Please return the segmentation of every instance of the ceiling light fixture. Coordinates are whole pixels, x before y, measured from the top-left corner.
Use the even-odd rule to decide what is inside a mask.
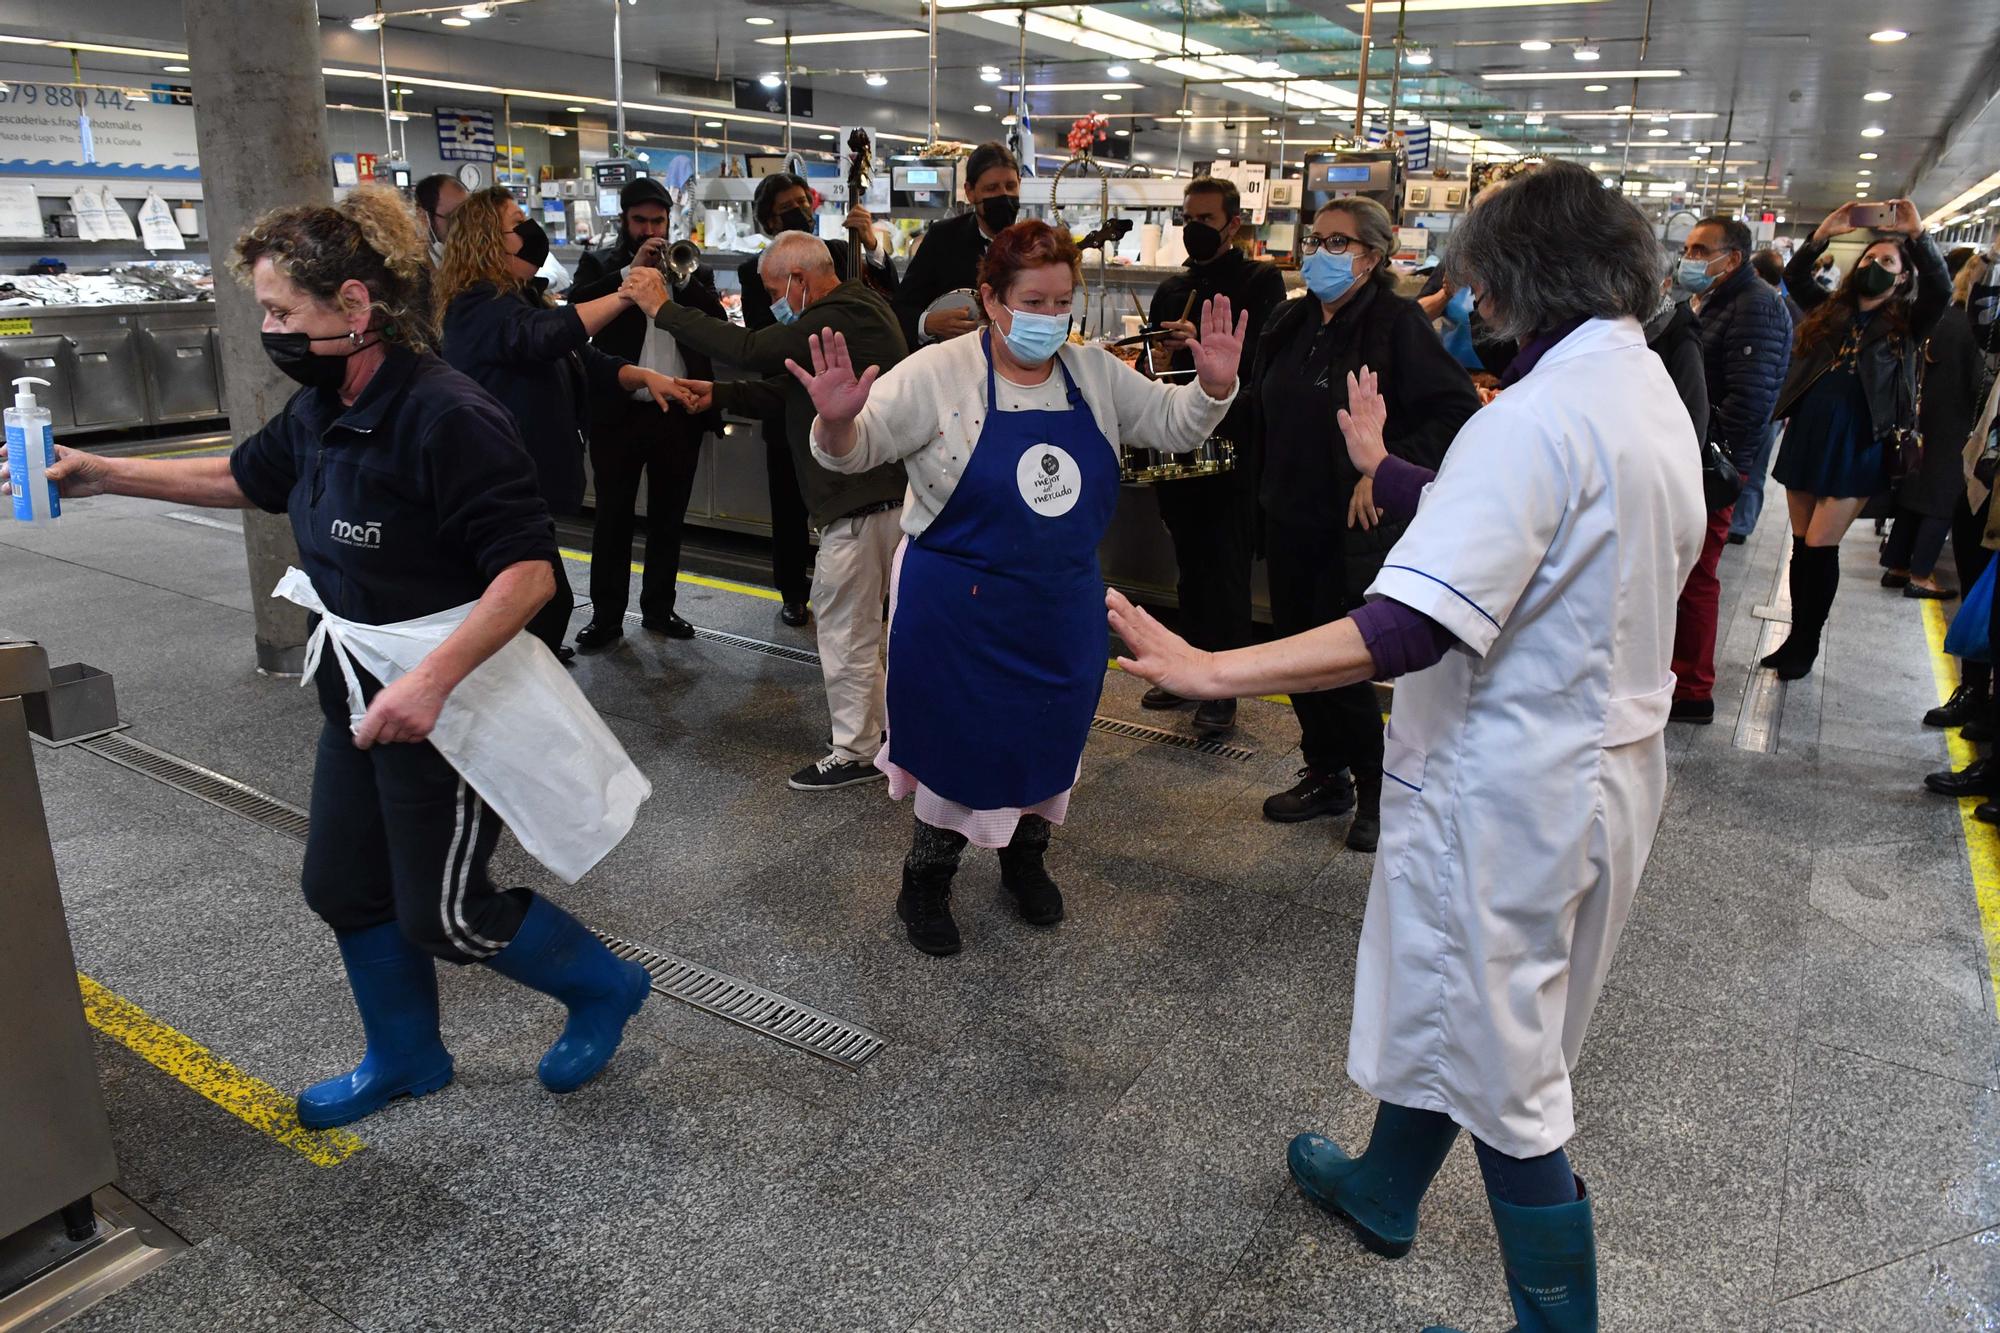
[[[1893,99],[1893,94],[1887,91],[1875,90],[1864,94],[1865,101],[1876,103],[1886,102]]]
[[[1412,66],[1423,67],[1430,66],[1433,61],[1433,55],[1431,49],[1427,47],[1416,47],[1410,49],[1406,55],[1406,62]]]
[[[1018,117],[1012,114],[1010,114],[1002,117],[1000,123],[1004,126],[1012,126],[1018,123]]]
[[[1677,79],[1685,76],[1682,69],[1664,68],[1597,71],[1550,71],[1489,73],[1481,76],[1482,80],[1489,83],[1611,79]]]
[[[1859,160],[1868,161],[1877,160],[1879,156],[1878,152],[1868,151],[1858,154]]]
[[[585,112],[586,108],[580,105],[570,105],[563,108],[566,112],[580,114]]]
[[[1316,117],[1307,117],[1300,117],[1298,123],[1303,126],[1316,125]]]
[[[1131,72],[1127,66],[1120,64],[1107,66],[1106,73],[1108,77],[1121,80],[1129,78]]]
[[[183,64],[168,64],[163,67],[163,72],[170,73],[186,73],[190,72],[190,66]]]
[[[1573,51],[1573,58],[1578,61],[1593,62],[1601,59],[1601,53],[1599,47],[1595,45],[1578,45]]]
[[[772,26],[776,21],[771,17],[759,15],[754,15],[745,18],[746,25],[755,26]]]
[[[718,120],[708,120],[703,123],[705,128],[723,128],[723,122]]]
[[[1591,154],[1604,154],[1608,151],[1605,146],[1600,144],[1595,144],[1590,147]]]
[[[459,15],[448,15],[439,20],[442,25],[450,27],[470,27],[472,20]]]
[[[1671,132],[1667,129],[1663,128],[1652,128],[1647,131],[1648,137],[1666,137]]]
[[[1857,175],[1864,177],[1871,176],[1872,174],[1872,169],[1866,168],[1858,169]]]
[[[1125,129],[1120,129],[1113,131],[1113,136],[1122,138],[1129,137],[1131,132]]]
[[[832,133],[822,133],[818,136],[821,141],[833,141],[838,137]]]
[[[355,18],[350,21],[350,27],[357,31],[373,31],[383,26],[383,16],[374,13],[370,13]]]
[[[984,67],[980,72],[979,76],[982,82],[997,83],[1003,76],[999,69],[991,67]]]
[[[872,87],[884,87],[888,82],[887,77],[879,72],[872,72],[865,76],[865,83]]]
[[[1584,89],[1585,92],[1599,93],[1609,91],[1608,85],[1599,83],[1587,84]]]
[[[1137,82],[1123,81],[1119,82],[1095,82],[1049,83],[1024,86],[1017,84],[1002,84],[1002,91],[1013,92],[1025,91],[1034,93],[1097,91],[1138,89],[1143,86]]]
[[[788,44],[795,46],[850,43],[902,39],[928,38],[928,30],[915,28],[890,29],[817,34],[764,37],[755,39],[757,44],[782,46]]]
[[[1869,41],[1877,43],[1895,43],[1906,39],[1909,34],[1905,31],[1896,29],[1885,29],[1874,32],[1869,35]]]
[[[1604,0],[1405,0],[1401,7],[1405,13],[1425,13],[1467,10],[1543,7],[1556,5],[1600,3]],[[1365,12],[1369,6],[1364,3],[1350,3],[1347,8],[1356,13]]]
[[[1226,147],[1219,147],[1216,151],[1217,157],[1229,157],[1232,151]]]
[[[1116,102],[1122,100],[1122,94],[1112,92],[1108,92],[1101,95],[1101,100],[1109,102]]]
[[[1265,137],[1279,137],[1281,132],[1279,129],[1267,127],[1260,131],[1260,134]]]
[[[1546,40],[1538,39],[1530,39],[1519,42],[1519,49],[1530,52],[1544,52],[1552,49],[1552,44]]]
[[[768,89],[776,89],[784,83],[783,77],[778,72],[770,72],[761,76],[758,81],[761,86]]]
[[[552,127],[547,130],[548,135],[554,138],[567,137],[568,131],[564,128]]]
[[[488,3],[476,3],[460,8],[460,15],[470,20],[482,20],[493,16],[493,6]]]
[[[984,114],[990,113],[993,109],[990,104],[981,103],[973,105],[972,109],[975,113]]]
[[[1881,137],[1885,134],[1885,130],[1879,126],[1868,126],[1860,132],[1862,137],[1867,138],[1877,138]]]

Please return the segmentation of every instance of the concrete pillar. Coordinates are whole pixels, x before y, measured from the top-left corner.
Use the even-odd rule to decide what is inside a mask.
[[[183,0],[198,145],[215,280],[215,298],[232,434],[239,442],[278,412],[298,386],[270,366],[258,336],[262,315],[249,289],[233,279],[227,267],[234,240],[255,217],[274,207],[332,201],[316,0]],[[259,670],[292,675],[301,671],[308,618],[296,605],[269,597],[272,587],[298,556],[287,517],[248,511],[244,523]]]

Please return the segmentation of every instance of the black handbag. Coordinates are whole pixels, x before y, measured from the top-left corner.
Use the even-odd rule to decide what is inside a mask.
[[[1728,507],[1736,501],[1743,488],[1743,480],[1727,452],[1718,444],[1711,440],[1702,445],[1702,478],[1707,509],[1712,513]]]
[[[1921,416],[1926,368],[1928,364],[1929,340],[1917,350],[1914,399],[1909,415],[1910,424],[1907,428],[1897,427],[1885,440],[1885,464],[1892,487],[1922,467],[1924,444],[1921,423]],[[1899,397],[1908,380],[1898,375]]]

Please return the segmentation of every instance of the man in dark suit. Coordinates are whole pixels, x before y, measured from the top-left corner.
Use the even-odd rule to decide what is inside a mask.
[[[976,288],[978,267],[991,239],[1018,218],[1021,174],[1011,151],[996,141],[978,146],[966,159],[963,192],[970,211],[936,222],[929,228],[911,260],[893,303],[911,351],[922,345],[971,332],[980,326],[969,311],[941,311],[926,318],[923,313],[934,300],[952,290]]]
[[[602,650],[621,639],[628,598],[636,500],[642,472],[647,485],[648,537],[640,599],[643,626],[674,638],[692,638],[694,628],[674,611],[683,525],[704,435],[716,426],[715,413],[662,412],[649,399],[599,392],[592,397],[590,452],[596,498],[590,589],[593,619],[575,637],[579,651]],[[622,189],[619,242],[607,252],[588,252],[580,259],[568,299],[574,304],[617,292],[630,268],[663,268],[672,197],[658,180],[640,177]],[[592,340],[600,350],[676,377],[712,378],[710,358],[680,348],[635,308],[613,319]],[[724,312],[710,272],[698,267],[675,292],[675,300],[720,318]]]
[[[811,549],[809,519],[782,413],[762,421],[773,535],[773,582],[781,597],[781,621],[795,627],[807,624]],[[762,234],[774,238],[787,232],[814,233],[813,191],[803,178],[789,173],[775,173],[761,179],[753,197],[753,215]],[[844,278],[849,274],[852,242],[863,245],[867,260],[862,277],[887,300],[894,297],[899,280],[894,266],[873,230],[873,218],[857,200],[845,218],[850,239],[825,241],[837,273]],[[738,270],[744,326],[754,332],[775,324],[771,301],[759,277],[759,254],[746,257]]]

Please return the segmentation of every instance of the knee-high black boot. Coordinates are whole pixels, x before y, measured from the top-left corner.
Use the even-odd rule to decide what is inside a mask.
[[[1839,548],[1807,546],[1802,538],[1794,537],[1794,552],[1789,574],[1792,601],[1792,627],[1785,643],[1759,663],[1776,671],[1781,680],[1795,680],[1809,673],[1816,660],[1822,633],[1838,584]]]
[[[932,826],[917,818],[911,848],[903,866],[903,886],[896,905],[897,917],[905,924],[911,944],[924,953],[940,957],[956,954],[962,947],[961,935],[949,907],[950,887],[967,839],[957,832]]]

